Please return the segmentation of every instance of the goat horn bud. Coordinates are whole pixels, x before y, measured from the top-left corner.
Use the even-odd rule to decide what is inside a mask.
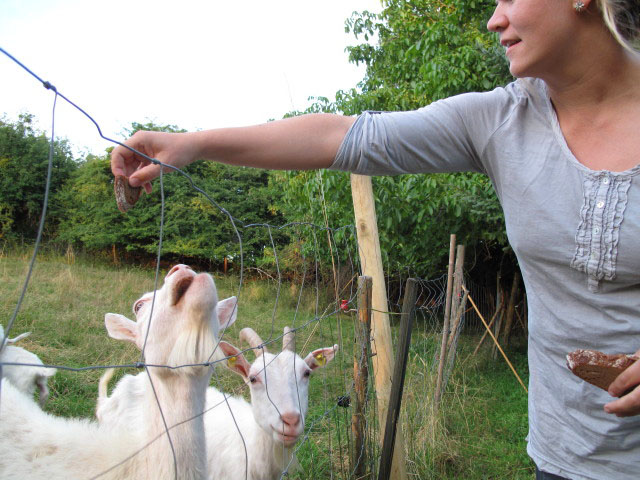
[[[284,327],[283,344],[283,350],[287,350],[294,351],[295,333],[290,327],[286,326]]]
[[[252,328],[246,327],[241,330],[239,335],[240,339],[246,342],[255,352],[256,356],[260,356],[266,349],[262,340],[259,336]]]

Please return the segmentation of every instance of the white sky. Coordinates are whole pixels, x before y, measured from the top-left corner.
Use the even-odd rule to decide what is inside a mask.
[[[353,88],[364,77],[364,68],[349,64],[344,47],[358,43],[353,34],[344,33],[344,23],[353,11],[381,11],[380,0],[327,0],[312,2],[304,0],[114,0],[0,0],[0,46],[94,117],[107,137],[123,140],[123,129],[135,121],[174,125],[189,130],[254,124],[281,117],[288,111],[306,109],[308,96],[326,96],[333,100],[336,90]],[[28,112],[36,115],[38,129],[50,131],[53,94],[0,52],[0,114],[15,122],[19,113]],[[100,138],[94,125],[86,118],[59,99],[56,111],[55,137],[68,138],[77,151],[101,154],[112,144]]]

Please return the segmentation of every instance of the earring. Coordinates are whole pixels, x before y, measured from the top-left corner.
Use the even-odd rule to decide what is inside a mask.
[[[586,7],[585,3],[581,0],[577,0],[573,5],[574,9],[577,13],[581,13],[585,11]]]

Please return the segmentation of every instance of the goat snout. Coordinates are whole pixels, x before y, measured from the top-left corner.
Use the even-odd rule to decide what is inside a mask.
[[[191,270],[191,269],[188,265],[182,264],[178,264],[174,266],[173,266],[168,273],[165,278],[167,278],[179,270],[184,269],[186,269]]]
[[[299,413],[297,412],[286,412],[281,415],[281,419],[284,424],[289,427],[292,428],[298,427],[300,423],[301,417]]]

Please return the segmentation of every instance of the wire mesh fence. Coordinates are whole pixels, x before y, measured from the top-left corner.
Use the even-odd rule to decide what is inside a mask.
[[[227,443],[242,446],[244,460],[233,465],[235,478],[276,478],[299,475],[303,478],[351,478],[349,401],[353,387],[352,376],[354,327],[352,322],[358,265],[351,253],[356,251],[352,226],[333,229],[302,223],[284,225],[244,224],[197,186],[187,174],[174,168],[183,175],[193,188],[224,214],[232,226],[239,249],[228,254],[239,264],[235,296],[238,300],[237,313],[242,319],[244,300],[254,294],[262,301],[267,298],[272,314],[257,328],[260,341],[241,348],[235,356],[220,353],[222,339],[241,344],[232,329],[223,328],[203,356],[178,356],[188,362],[153,363],[163,349],[175,354],[175,347],[162,347],[163,340],[181,341],[178,324],[167,328],[164,309],[165,297],[180,295],[180,301],[193,286],[173,283],[172,279],[188,269],[170,270],[162,286],[162,245],[165,222],[165,191],[162,173],[159,180],[162,204],[152,293],[135,303],[134,312],[140,311],[137,322],[145,327],[134,340],[140,349],[139,358],[116,364],[45,365],[41,367],[80,374],[90,370],[133,369],[141,372],[120,380],[110,397],[103,396],[103,406],[127,400],[128,404],[123,414],[111,419],[103,413],[99,422],[113,421],[107,432],[119,431],[121,444],[129,448],[118,449],[107,459],[89,461],[80,467],[87,478],[128,477],[142,463],[150,469],[142,477],[161,471],[169,478],[186,478],[193,467],[183,464],[188,460],[195,461],[195,479],[203,461],[184,454],[195,445],[180,445],[184,440],[197,441],[197,429],[213,423],[208,419],[224,416],[228,410],[236,431],[216,431],[215,436],[225,437]],[[245,288],[248,273],[244,266],[243,235],[247,229],[266,228],[271,239],[274,275],[259,287]],[[48,203],[52,161],[50,153],[46,192],[38,235],[21,291],[4,333],[2,366],[5,374],[17,369],[20,376],[37,365],[12,360],[5,344],[21,322],[20,314],[36,265]],[[308,251],[302,253],[301,272],[287,282],[287,307],[282,307],[284,285],[279,266],[279,253],[272,236],[272,230],[289,230],[291,235],[307,240]],[[219,402],[196,401],[195,410],[180,408],[174,394],[163,391],[176,382],[168,377],[181,377],[214,371],[213,379],[205,397],[221,398]],[[224,361],[231,369],[249,358],[253,349],[256,357],[250,370],[242,372],[247,385],[263,382],[265,396],[251,393],[253,410],[244,402],[220,393],[247,395],[243,384],[228,387],[232,381],[214,367]],[[99,126],[87,113],[3,50],[6,54],[55,94],[52,118],[52,146],[55,133],[55,104],[60,96],[91,119],[104,139]],[[0,402],[6,408],[1,424],[11,429],[8,414],[16,397],[7,383],[3,381]],[[66,454],[83,459],[91,446],[65,445]],[[319,253],[321,248],[332,257],[332,276],[323,272]],[[110,436],[87,426],[89,432],[104,446],[110,445]],[[187,398],[204,394],[189,382],[182,392]],[[307,386],[305,374],[325,365],[322,373],[314,374],[311,387]],[[293,403],[283,398],[284,384],[296,393]],[[208,452],[206,462],[217,465],[222,461]],[[161,428],[150,429],[145,421],[161,422]],[[368,427],[368,435],[375,436],[375,420]],[[306,413],[306,397],[308,387],[310,391],[310,409]],[[306,358],[284,353],[299,350]],[[9,477],[12,471],[5,462],[3,468]],[[284,338],[291,338],[290,345],[281,346]],[[283,324],[291,329],[288,335],[283,334]],[[134,425],[141,430],[129,436]],[[164,339],[158,336],[156,329],[162,329]],[[296,374],[296,368],[302,368],[302,376]],[[165,466],[159,458],[169,458]],[[151,466],[152,458],[160,464]],[[303,433],[296,428],[304,424]],[[55,469],[48,473],[55,477]]]
[[[75,441],[62,446],[66,456],[75,456],[84,478],[162,478],[198,478],[206,470],[219,472],[219,478],[376,478],[380,445],[380,428],[372,374],[364,381],[363,430],[356,436],[352,404],[358,396],[354,373],[359,366],[371,364],[371,340],[358,321],[358,279],[360,272],[355,229],[350,225],[334,228],[306,223],[292,223],[284,225],[246,224],[203,190],[185,172],[136,152],[150,161],[176,171],[200,195],[223,214],[231,226],[237,249],[227,254],[238,266],[232,280],[224,279],[222,290],[237,298],[237,323],[195,335],[182,335],[179,324],[168,325],[164,316],[166,296],[185,296],[194,281],[175,284],[174,275],[192,276],[181,268],[168,270],[163,287],[163,239],[165,224],[165,188],[162,172],[158,181],[162,205],[159,221],[155,274],[147,280],[153,293],[144,297],[138,323],[144,327],[135,341],[140,351],[122,356],[122,362],[99,363],[87,352],[85,364],[39,366],[77,375],[114,369],[119,380],[109,396],[100,397],[119,415],[99,415],[99,423],[86,424]],[[419,281],[413,339],[410,349],[405,402],[424,407],[404,409],[401,420],[408,442],[427,441],[436,434],[432,414],[447,289],[447,277]],[[0,375],[8,377],[9,370],[39,367],[33,363],[8,360],[6,342],[22,330],[21,310],[29,289],[39,252],[48,203],[46,194],[39,231],[15,305],[4,331]],[[18,411],[28,429],[31,421],[51,422],[51,431],[68,429],[63,420],[22,411],[12,404],[19,398],[4,381],[0,393],[0,430],[13,428],[8,412]],[[243,243],[247,230],[262,229],[268,233],[272,262],[268,270],[245,266]],[[285,254],[272,238],[275,230],[302,241],[295,275],[284,278],[280,264]],[[452,372],[459,332],[480,326],[475,310],[464,311],[451,337],[453,353],[445,358],[444,385]],[[56,99],[68,101],[94,123],[102,139],[121,144],[104,136],[92,117],[6,52],[0,49],[54,94],[51,141],[53,150]],[[480,286],[467,284],[482,311],[492,311],[491,301]],[[35,478],[55,478],[55,470],[31,461]],[[199,355],[179,355],[174,346],[163,345],[167,341],[202,349]],[[389,301],[392,323],[402,304],[402,288]],[[95,457],[95,449],[82,439],[93,437],[99,446],[114,445],[109,453]],[[0,468],[11,479],[11,466],[0,458]],[[44,182],[47,193],[50,185],[52,156],[50,152],[48,175]],[[206,390],[199,387],[192,377],[209,379]],[[82,283],[70,286],[69,295],[79,295]],[[252,328],[256,335],[241,334],[243,326]],[[211,333],[211,345],[201,339]],[[73,398],[77,392],[57,392]],[[294,401],[283,397],[288,388]],[[154,363],[157,358],[172,359],[164,363]],[[79,344],[60,348],[87,348]],[[28,324],[38,329],[37,318]],[[224,363],[229,369],[215,368]]]

